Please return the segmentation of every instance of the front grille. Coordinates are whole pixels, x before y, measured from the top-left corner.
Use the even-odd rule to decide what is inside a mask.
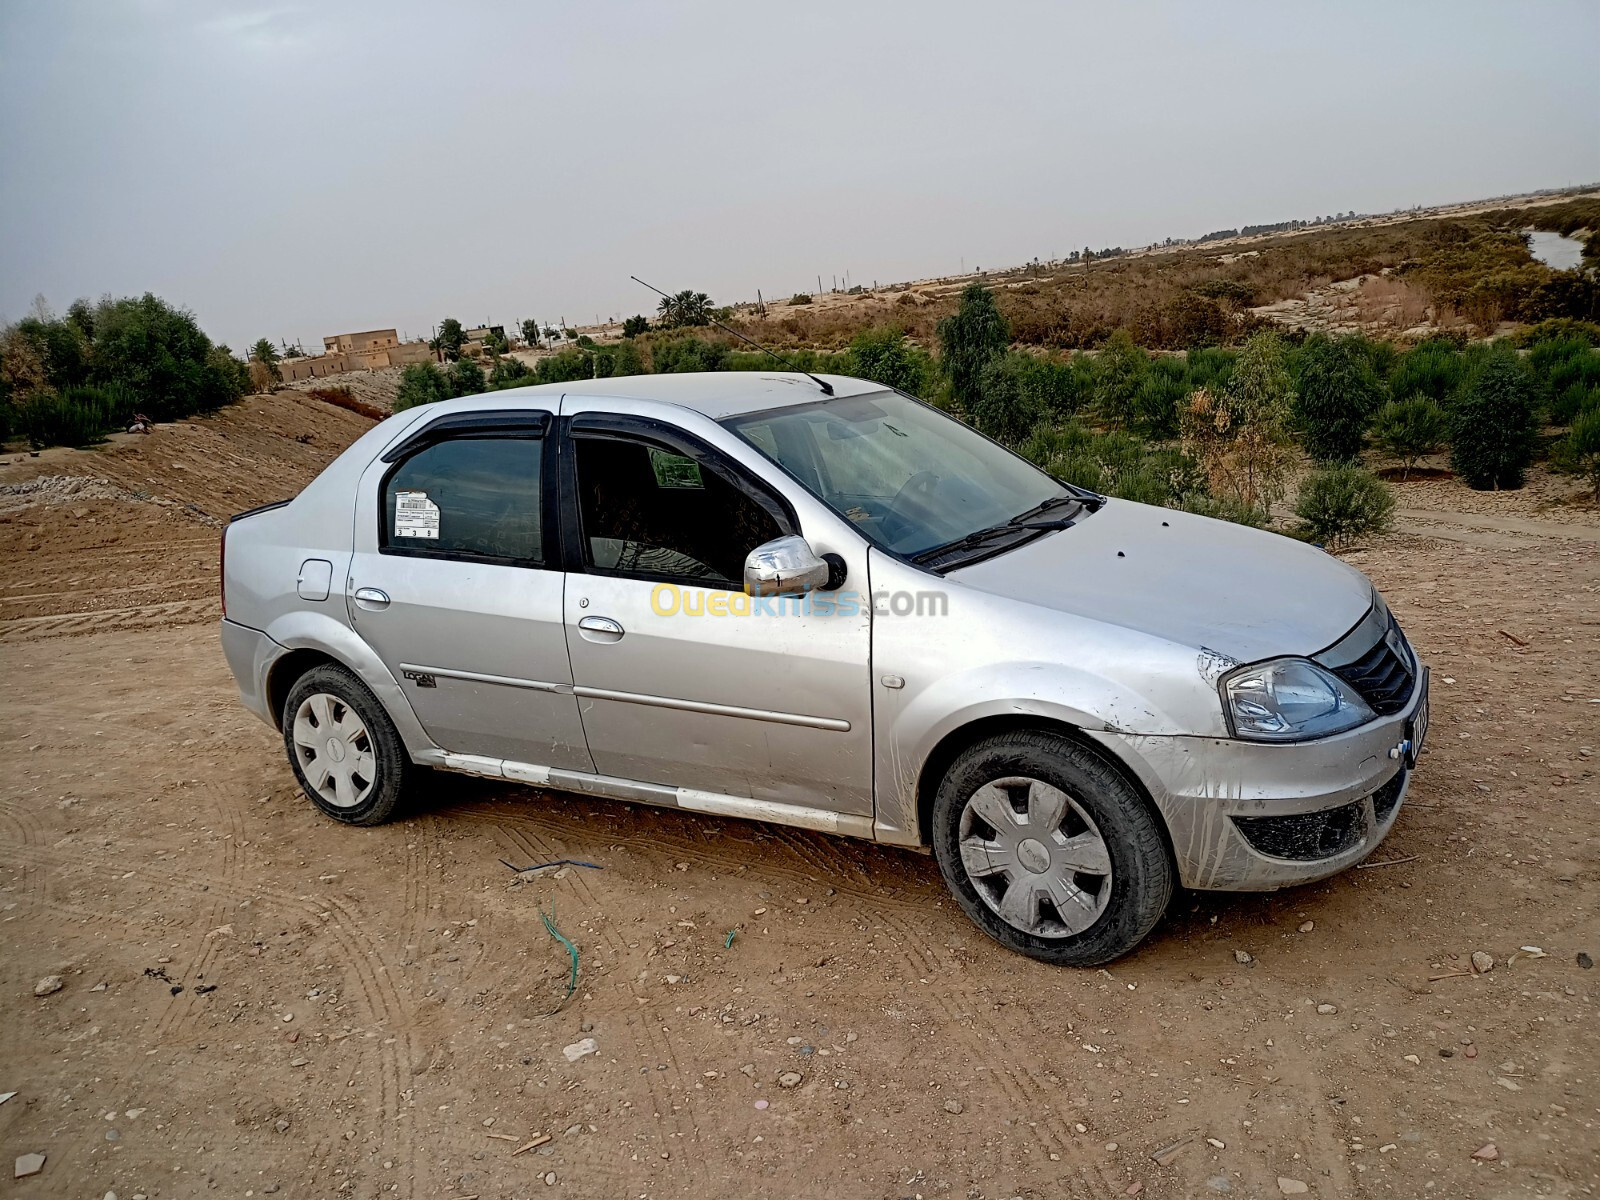
[[[1272,817],[1234,817],[1234,822],[1250,845],[1261,854],[1291,860],[1308,861],[1332,857],[1356,845],[1364,835],[1363,801],[1356,801],[1339,807],[1300,814]]]
[[[1415,683],[1414,658],[1396,622],[1391,618],[1386,629],[1370,646],[1351,661],[1330,668],[1354,689],[1379,716],[1391,715],[1402,710],[1410,700]]]

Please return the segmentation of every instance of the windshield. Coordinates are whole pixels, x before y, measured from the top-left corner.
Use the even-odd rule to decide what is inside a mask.
[[[909,558],[998,526],[1073,493],[1035,467],[952,418],[897,392],[884,391],[757,413],[723,422],[855,525],[873,542]]]

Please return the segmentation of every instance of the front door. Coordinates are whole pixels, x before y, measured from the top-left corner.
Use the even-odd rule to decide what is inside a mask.
[[[786,533],[802,533],[783,498],[724,454],[674,426],[594,410],[596,402],[570,396],[563,403],[571,428],[561,447],[569,575],[565,607],[567,642],[588,745],[598,773],[645,782],[870,817],[873,809],[869,670],[870,612],[831,593],[785,598],[781,614],[743,594],[743,562],[751,548]]]
[[[562,621],[563,573],[546,555],[546,413],[499,413],[439,421],[369,468],[362,479],[347,596],[354,627],[394,674],[428,736],[447,751],[583,770],[592,770],[574,697]]]

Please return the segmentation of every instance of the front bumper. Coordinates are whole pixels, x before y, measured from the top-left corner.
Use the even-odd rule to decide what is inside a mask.
[[[1333,737],[1293,744],[1265,744],[1230,739],[1100,734],[1107,747],[1135,768],[1166,821],[1182,885],[1197,890],[1266,891],[1325,878],[1367,857],[1392,829],[1408,788],[1421,734],[1425,731],[1428,692],[1425,672],[1404,710]]]

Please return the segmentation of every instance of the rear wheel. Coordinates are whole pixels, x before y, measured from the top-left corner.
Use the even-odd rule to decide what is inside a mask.
[[[1101,755],[1058,734],[1030,731],[996,736],[973,745],[951,765],[936,797],[933,816],[934,849],[945,880],[965,912],[989,935],[1012,950],[1055,965],[1092,966],[1108,962],[1133,949],[1159,921],[1173,892],[1174,872],[1156,817],[1144,797]]]
[[[350,670],[335,664],[323,664],[303,674],[285,698],[281,720],[286,749],[297,779],[308,798],[326,815],[351,825],[376,825],[392,817],[413,771],[402,742],[380,703]]]

